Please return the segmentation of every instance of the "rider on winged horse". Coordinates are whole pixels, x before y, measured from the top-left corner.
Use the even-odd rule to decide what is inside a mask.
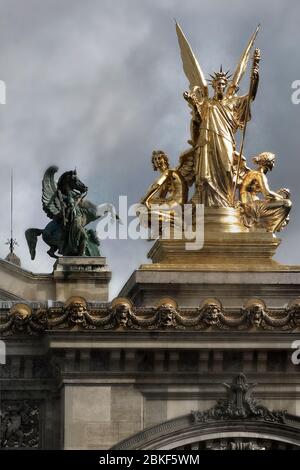
[[[56,184],[54,176],[58,169],[56,166],[51,166],[45,172],[42,185],[42,198],[43,210],[51,220],[47,225],[44,230],[33,228],[26,230],[25,234],[31,255],[31,259],[35,259],[36,252],[37,238],[40,234],[47,245],[51,246],[47,253],[54,258],[58,258],[56,252],[61,255],[66,256],[100,256],[99,247],[100,242],[94,230],[84,228],[90,223],[98,219],[103,218],[108,212],[114,220],[120,220],[111,204],[104,204],[96,205],[86,199],[85,198],[88,188],[79,180],[76,170],[63,173]]]
[[[57,190],[61,205],[61,212],[57,217],[62,220],[65,234],[63,251],[67,254],[70,250],[70,255],[72,255],[74,250],[74,245],[77,246],[79,256],[84,256],[88,235],[82,224],[82,219],[80,205],[87,193],[88,188],[78,179],[76,169],[65,173],[59,178],[57,185]]]

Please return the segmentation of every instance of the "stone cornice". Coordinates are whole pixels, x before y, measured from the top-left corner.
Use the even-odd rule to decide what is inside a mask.
[[[51,273],[46,274],[40,273],[34,273],[23,268],[15,265],[5,260],[1,259],[0,260],[0,271],[5,271],[9,273],[11,273],[15,276],[29,280],[34,281],[41,281],[48,282],[52,280],[53,274]]]

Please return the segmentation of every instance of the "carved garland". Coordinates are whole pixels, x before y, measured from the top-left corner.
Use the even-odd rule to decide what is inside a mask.
[[[48,330],[62,329],[67,330],[172,330],[243,330],[247,331],[272,330],[277,330],[281,331],[292,330],[300,328],[300,303],[298,299],[282,311],[269,311],[261,300],[255,299],[250,301],[238,312],[225,311],[220,302],[214,299],[207,299],[199,308],[179,309],[174,299],[163,299],[156,308],[136,308],[128,298],[116,298],[109,307],[95,310],[90,309],[85,299],[78,297],[71,297],[64,306],[46,309],[33,309],[27,304],[15,304],[8,313],[0,317],[0,334],[6,336],[15,334],[38,335]]]

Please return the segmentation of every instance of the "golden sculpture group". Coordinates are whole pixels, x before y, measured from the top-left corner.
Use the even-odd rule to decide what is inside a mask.
[[[167,155],[161,150],[153,151],[152,162],[155,171],[160,171],[160,176],[150,187],[141,201],[145,211],[140,211],[141,222],[149,227],[154,220],[166,221],[176,225],[176,210],[188,204],[193,207],[197,204],[203,204],[205,208],[233,208],[239,211],[241,222],[248,230],[262,229],[269,232],[280,231],[288,223],[291,204],[289,191],[283,188],[276,192],[270,190],[266,174],[274,168],[275,155],[269,152],[264,152],[253,158],[253,162],[257,165],[258,169],[249,169],[243,151],[247,122],[251,119],[250,104],[256,97],[259,79],[260,50],[255,48],[251,72],[249,92],[242,96],[238,96],[239,84],[246,70],[258,31],[257,27],[238,63],[236,70],[232,76],[222,70],[211,75],[210,81],[214,94],[210,98],[207,82],[192,50],[178,23],[176,29],[184,71],[189,81],[190,90],[183,95],[192,110],[190,148],[180,156],[180,162],[177,168],[170,169]],[[242,130],[242,141],[240,151],[237,150],[235,136],[238,130]],[[188,187],[195,185],[194,195],[189,200]]]

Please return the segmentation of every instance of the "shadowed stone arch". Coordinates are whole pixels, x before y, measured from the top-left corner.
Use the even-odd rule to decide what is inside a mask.
[[[193,411],[189,414],[167,421],[146,429],[116,444],[113,448],[122,450],[141,449],[145,450],[149,449],[162,450],[173,449],[230,448],[241,449],[300,448],[300,417],[291,415],[283,411],[272,411],[257,402],[252,395],[253,384],[249,384],[244,374],[240,374],[233,379],[232,384],[224,384],[227,392],[226,397],[218,402],[214,407],[206,411]],[[206,444],[210,441],[210,447]]]

